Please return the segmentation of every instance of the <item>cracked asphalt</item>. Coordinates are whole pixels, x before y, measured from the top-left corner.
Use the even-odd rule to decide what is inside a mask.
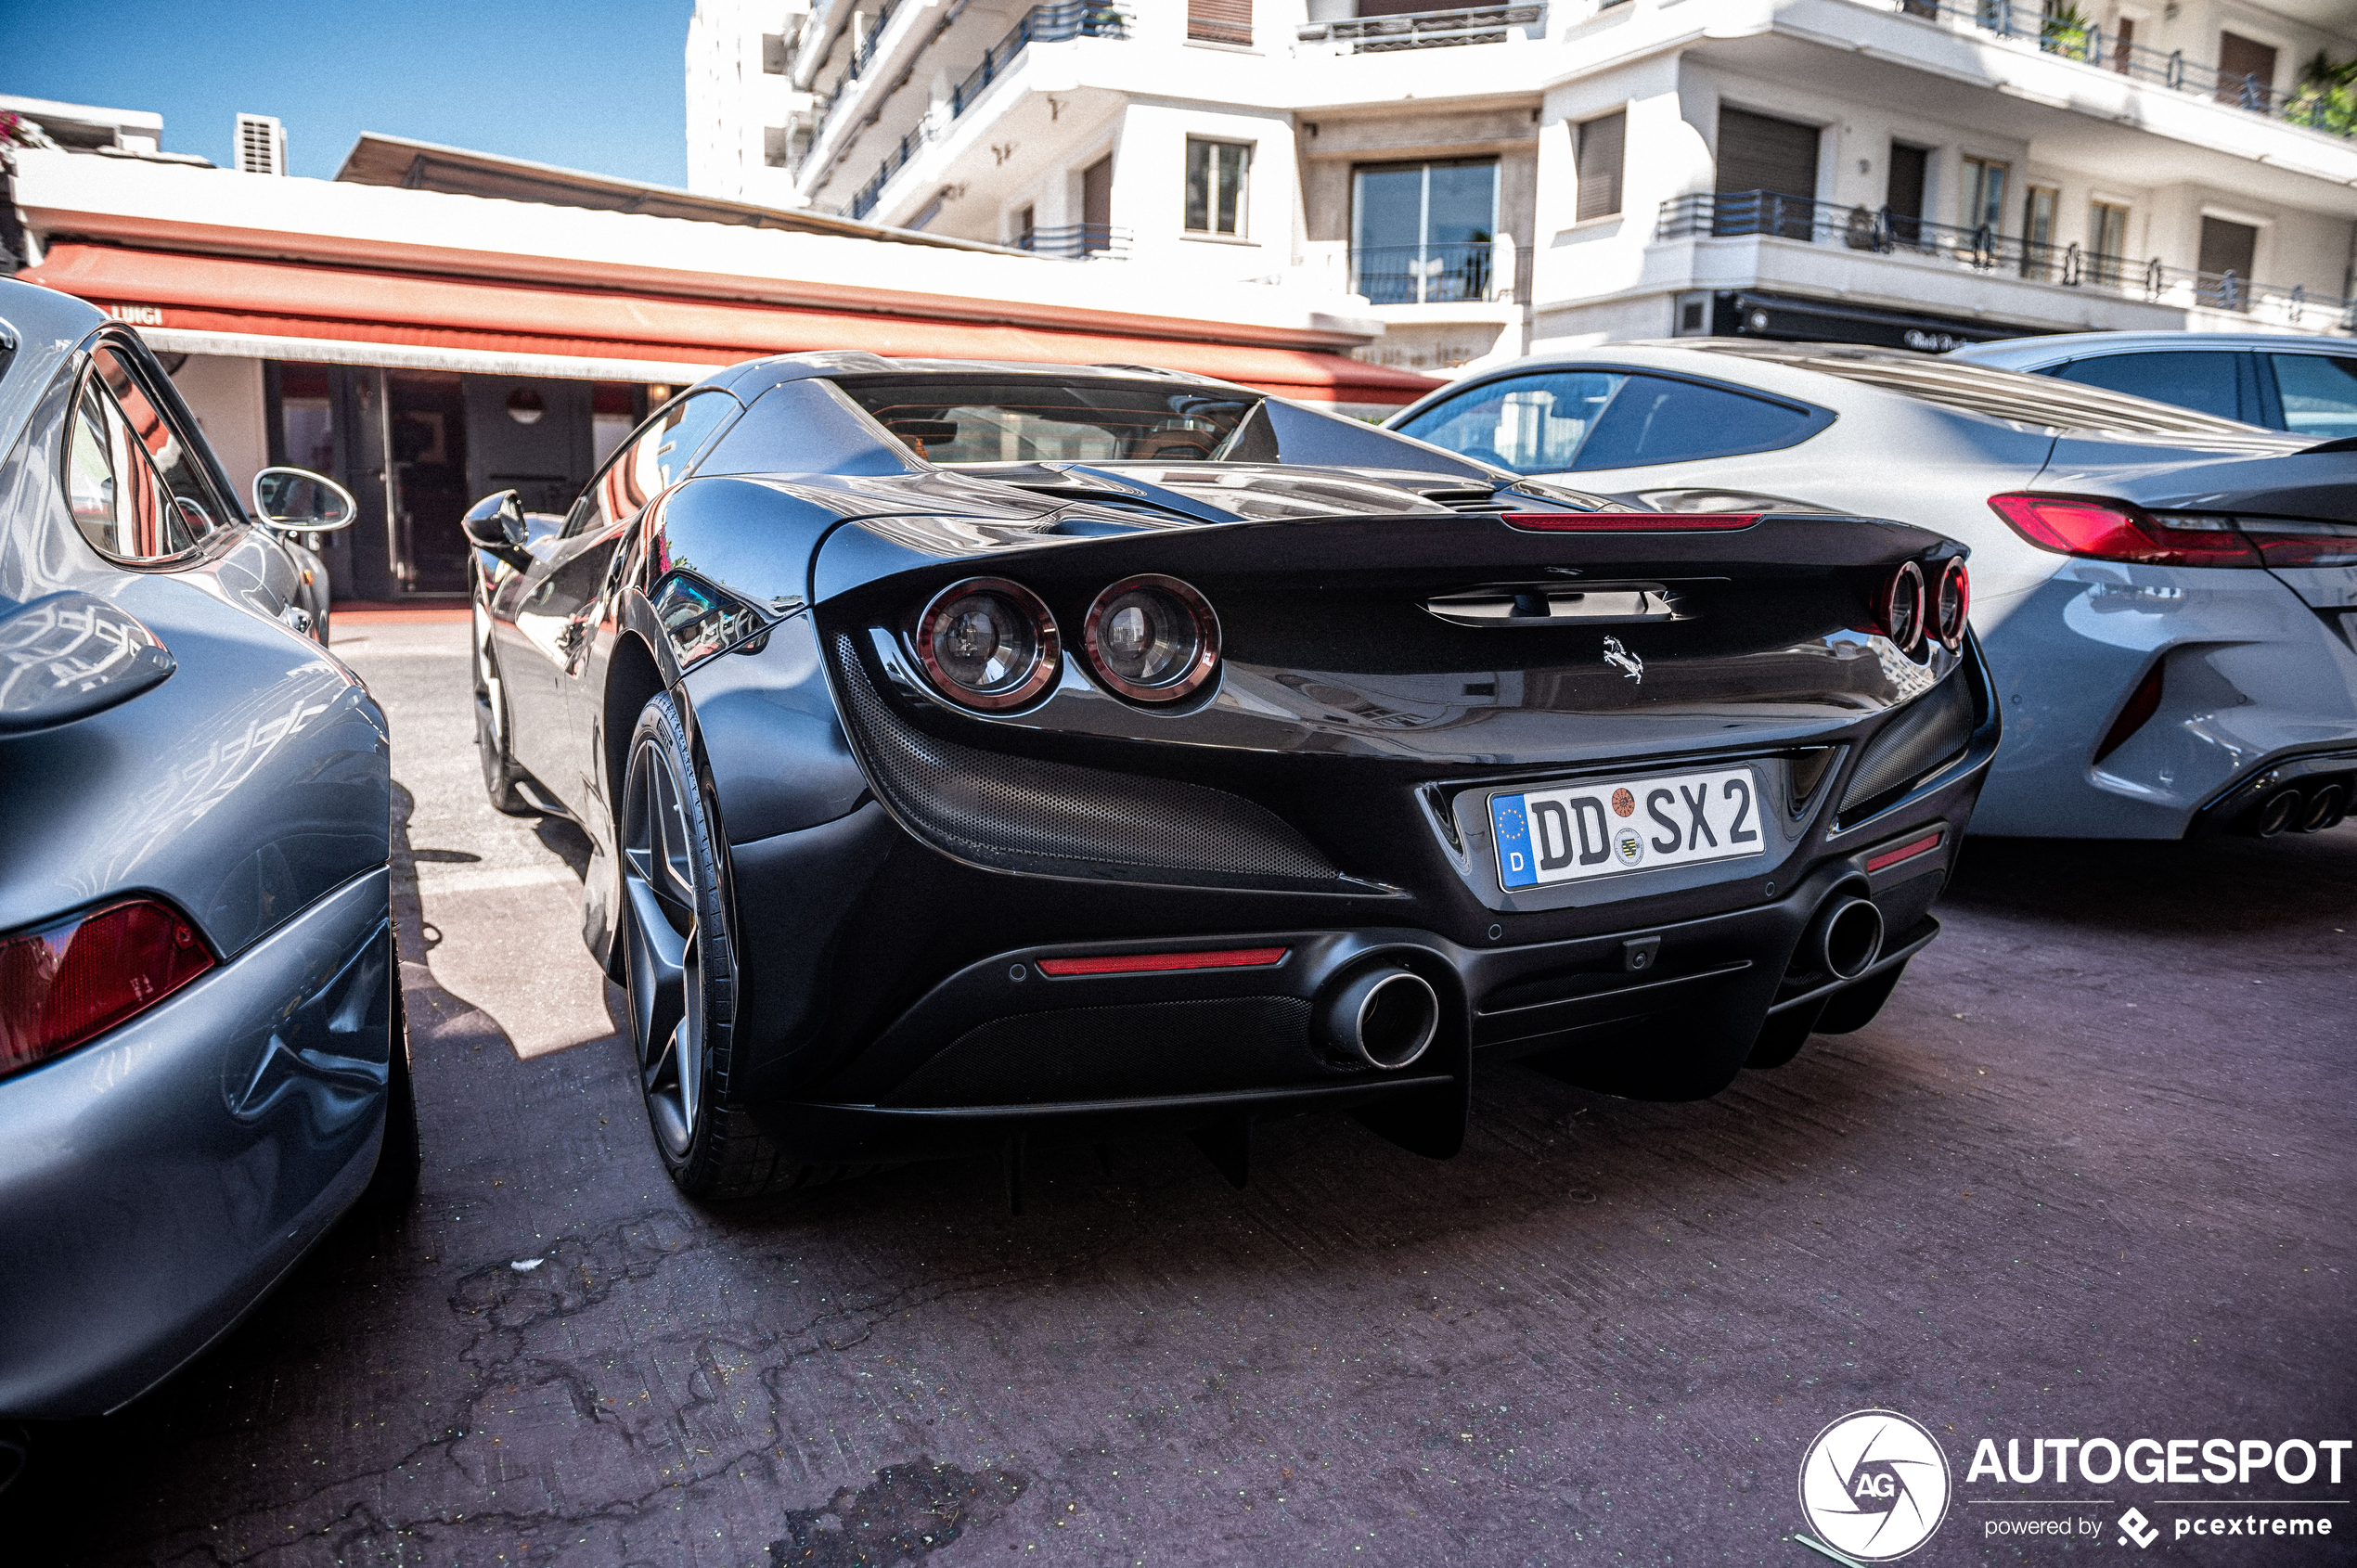
[[[1485,1074],[1465,1153],[1429,1163],[1333,1117],[1265,1127],[1243,1193],[1178,1137],[1042,1153],[1024,1216],[1010,1217],[995,1164],[914,1165],[793,1201],[699,1211],[665,1182],[576,920],[577,835],[488,810],[472,753],[463,624],[373,624],[338,638],[391,712],[408,815],[398,884],[428,1171],[406,1225],[346,1224],[232,1335],[163,1390],[109,1421],[39,1431],[29,1472],[0,1502],[0,1563],[674,1565],[1809,1563],[1794,1487],[1803,1447],[1834,1417],[1879,1405],[1924,1420],[1963,1474],[1982,1435],[2345,1436],[2356,1408],[2357,1119],[2349,1089],[2357,924],[2357,826],[2306,840],[2104,845],[1974,840],[1940,911],[1948,926],[1875,1023],[1697,1105],[1616,1102],[1512,1066]],[[1912,1562],[2057,1562],[2070,1546],[1986,1541],[1982,1508],[1963,1504]],[[2175,1542],[2171,1562],[2351,1562],[2356,1519],[2327,1547]]]

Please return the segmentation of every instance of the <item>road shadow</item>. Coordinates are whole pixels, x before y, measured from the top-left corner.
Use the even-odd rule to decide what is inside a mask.
[[[2002,918],[2061,922],[2095,931],[2194,936],[2223,930],[2248,932],[2311,927],[2323,916],[2357,907],[2357,819],[2323,833],[2263,840],[2237,837],[2186,841],[2087,841],[1968,837],[1939,908]]]

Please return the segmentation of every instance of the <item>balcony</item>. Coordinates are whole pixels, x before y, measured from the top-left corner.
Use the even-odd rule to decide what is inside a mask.
[[[1991,227],[1965,228],[1878,211],[1758,190],[1683,196],[1662,203],[1654,235],[1656,241],[1703,238],[1771,237],[1818,244],[1836,244],[1856,251],[1922,256],[1983,275],[2014,276],[2033,283],[2102,289],[2123,298],[2166,307],[2225,311],[2251,315],[2255,321],[2308,330],[2357,331],[2357,302],[2237,277],[2165,265],[2159,259],[2139,260],[1996,233]]]
[[[1118,260],[1127,256],[1133,238],[1130,229],[1103,225],[1080,224],[1027,230],[1015,239],[1014,248],[1039,255],[1073,260],[1080,260],[1102,257]]]
[[[1505,42],[1514,28],[1543,29],[1547,7],[1541,2],[1313,22],[1299,27],[1295,35],[1300,42],[1330,44],[1337,54],[1365,54]]]
[[[1513,301],[1527,303],[1530,249],[1486,241],[1354,248],[1349,251],[1350,289],[1375,305],[1420,305]]]
[[[1128,18],[1117,7],[1087,0],[1067,0],[1061,4],[1035,6],[996,45],[985,51],[980,63],[952,90],[949,117],[959,118],[1031,43],[1063,41],[1078,37],[1127,38]]]
[[[2117,34],[2046,13],[2041,0],[1981,0],[1961,6],[1945,0],[1888,0],[1887,8],[1900,15],[1975,29],[2003,37],[2034,42],[2041,50],[2132,80],[2212,99],[2263,116],[2343,138],[2357,135],[2357,108],[2347,93],[2308,84],[2285,93],[2255,76],[2185,58],[2182,51],[2162,51],[2120,40]]]

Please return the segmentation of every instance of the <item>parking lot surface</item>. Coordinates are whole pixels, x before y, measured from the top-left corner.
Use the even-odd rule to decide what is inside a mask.
[[[35,1563],[446,1564],[1806,1563],[1794,1482],[1804,1446],[1834,1417],[1870,1406],[1904,1410],[1938,1433],[1958,1475],[1979,1435],[2340,1436],[2357,1405],[2351,1002],[2357,994],[2357,832],[2194,844],[1974,841],[1940,911],[1948,926],[1875,1023],[1697,1105],[1616,1102],[1509,1065],[1482,1078],[1464,1154],[1431,1163],[1334,1117],[1263,1127],[1241,1193],[1179,1137],[1042,1152],[1022,1216],[1011,1216],[994,1163],[910,1166],[790,1201],[699,1211],[665,1181],[578,925],[578,835],[485,806],[473,754],[464,624],[350,626],[338,640],[392,713],[406,816],[403,943],[429,1169],[406,1226],[347,1223],[230,1337],[161,1392],[107,1422],[41,1432],[27,1477],[0,1504],[0,1560]],[[1915,1562],[2059,1561],[2061,1547],[1986,1543],[1978,1511],[1962,1506]],[[2222,1541],[2173,1562],[2345,1562]]]

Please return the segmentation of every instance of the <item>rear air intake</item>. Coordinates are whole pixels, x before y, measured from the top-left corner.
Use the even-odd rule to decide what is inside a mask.
[[[1974,727],[1975,705],[1962,671],[1952,673],[1899,713],[1867,746],[1844,794],[1839,811],[1845,825],[1869,816],[1898,798],[1918,781],[1954,759],[1967,746]]]

